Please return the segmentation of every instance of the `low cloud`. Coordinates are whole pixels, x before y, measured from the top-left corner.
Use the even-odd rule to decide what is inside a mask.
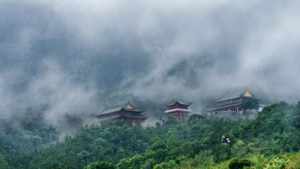
[[[2,101],[0,105],[2,117],[8,118],[23,111],[27,107],[33,107],[43,105],[49,105],[44,115],[50,124],[59,125],[61,118],[67,114],[84,115],[99,112],[104,108],[132,98],[157,102],[165,102],[173,98],[182,98],[200,106],[208,98],[212,98],[234,89],[252,88],[260,94],[275,100],[284,100],[293,102],[299,100],[300,92],[298,45],[300,36],[298,19],[299,13],[299,2],[291,1],[262,1],[240,2],[232,0],[223,0],[213,1],[203,0],[199,1],[193,0],[167,0],[162,2],[157,0],[133,1],[126,0],[121,2],[117,0],[90,1],[68,0],[38,2],[30,0],[21,2],[4,0],[0,2],[0,13],[3,18],[0,23],[0,97]]]

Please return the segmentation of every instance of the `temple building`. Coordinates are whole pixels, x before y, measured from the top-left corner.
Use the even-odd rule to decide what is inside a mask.
[[[167,105],[167,110],[166,108],[165,112],[168,116],[170,118],[176,119],[178,121],[183,121],[187,119],[189,113],[191,113],[191,111],[189,107],[191,106],[191,104],[187,104],[179,101],[175,101]]]
[[[232,112],[243,113],[247,111],[248,110],[258,110],[259,106],[258,100],[249,89],[246,89],[242,94],[235,96],[224,98],[218,99],[211,104],[207,107],[206,112],[210,113],[215,114],[222,112]]]
[[[123,121],[128,123],[132,125],[139,125],[147,119],[147,118],[142,110],[139,109],[132,104],[131,103],[127,103],[125,106],[112,109],[106,111],[101,113],[102,114],[97,115],[97,119],[98,118],[105,121]]]

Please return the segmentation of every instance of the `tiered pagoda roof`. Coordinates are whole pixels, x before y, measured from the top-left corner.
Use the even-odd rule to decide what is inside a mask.
[[[191,103],[187,103],[180,101],[176,100],[174,101],[173,101],[167,105],[167,111],[166,109],[165,113],[170,113],[179,111],[184,112],[188,112],[186,113],[190,112],[189,106],[191,106]]]
[[[188,103],[185,103],[181,101],[175,100],[177,101],[173,101],[166,106],[167,107],[165,111],[169,118],[176,119],[178,121],[182,121],[187,119],[188,115],[191,111],[189,108],[189,106],[192,104]]]

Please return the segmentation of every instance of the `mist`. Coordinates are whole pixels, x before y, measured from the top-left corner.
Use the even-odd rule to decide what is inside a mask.
[[[39,2],[32,0],[17,1],[3,0],[0,3],[0,90],[0,114],[2,118],[10,118],[16,116],[21,116],[26,108],[47,105],[47,109],[42,112],[46,121],[55,126],[60,126],[65,115],[70,114],[82,116],[89,116],[106,108],[134,98],[139,100],[163,103],[173,98],[180,98],[194,103],[195,111],[200,111],[203,103],[206,99],[215,97],[232,90],[242,90],[247,87],[253,89],[257,94],[275,100],[282,100],[292,102],[300,100],[300,81],[298,77],[300,70],[299,43],[300,35],[298,18],[300,14],[297,8],[300,4],[295,1],[280,1],[275,0],[243,2],[232,0],[218,0],[214,1],[204,0],[170,0],[160,1],[156,0],[132,1],[104,0],[98,1],[94,0],[84,1],[75,0],[45,1]]]

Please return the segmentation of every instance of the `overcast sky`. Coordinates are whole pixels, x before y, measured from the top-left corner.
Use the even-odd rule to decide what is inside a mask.
[[[46,104],[50,107],[45,116],[56,124],[66,112],[75,114],[96,112],[107,105],[109,101],[114,100],[114,104],[133,96],[142,100],[165,101],[172,98],[181,98],[200,105],[206,98],[218,96],[233,89],[251,88],[275,100],[295,101],[300,100],[300,59],[299,55],[300,35],[299,8],[300,2],[293,0],[254,0],[250,1],[230,0],[88,0],[25,0],[21,1],[13,0],[0,0],[0,112],[7,117],[12,116],[30,106],[33,107]]]

